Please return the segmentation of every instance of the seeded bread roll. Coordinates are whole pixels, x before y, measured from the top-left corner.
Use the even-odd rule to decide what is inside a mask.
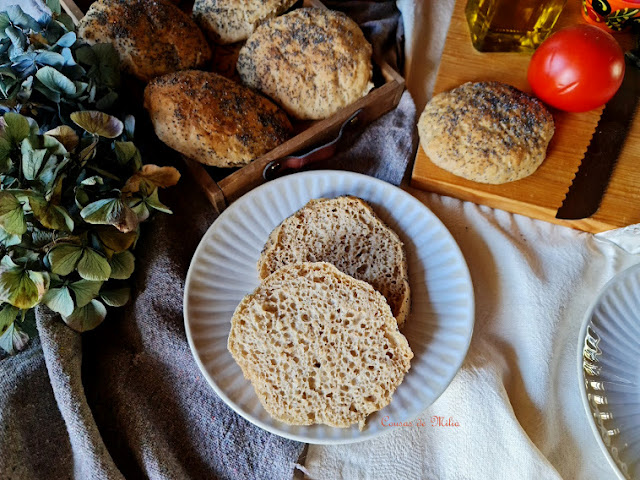
[[[200,67],[211,59],[211,51],[203,34],[192,19],[176,6],[167,0],[96,0],[78,25],[78,36],[90,44],[101,43],[112,43],[119,54],[123,70],[146,82],[157,76],[181,70]]]
[[[292,127],[285,113],[269,100],[230,80],[214,73],[198,71],[182,71],[156,78],[145,87],[144,104],[150,115],[157,136],[170,147],[201,163],[221,167],[228,167],[244,165],[274,148],[290,136]]]
[[[389,404],[393,394],[409,369],[413,354],[406,339],[398,330],[396,322],[384,298],[367,283],[354,279],[326,263],[304,263],[285,266],[265,279],[254,293],[244,298],[233,315],[228,348],[246,378],[250,380],[264,408],[277,420],[294,425],[324,424],[336,427],[347,427],[357,422],[362,430],[367,416]]]
[[[286,264],[324,261],[332,264],[345,273],[370,284],[386,298],[400,327],[402,327],[410,311],[410,289],[408,281],[407,264],[403,244],[398,235],[382,222],[367,203],[356,197],[345,196],[332,199],[312,200],[300,210],[282,222],[271,234],[258,262],[259,277],[263,279]]]
[[[234,0],[195,0],[192,11],[193,18],[215,43],[226,44],[246,40],[260,22],[281,14],[291,7],[297,0],[245,0],[241,2]]]
[[[547,147],[554,133],[554,122],[552,116],[539,100],[511,86],[497,82],[466,83],[450,91],[435,95],[425,108],[418,122],[420,141],[425,152],[433,163],[454,174],[472,181],[490,184],[500,184],[517,180],[532,174],[545,159]]]
[[[357,24],[343,13],[318,8],[302,8],[262,23],[249,38],[239,54],[237,69],[244,84],[262,92],[273,99],[293,117],[301,119],[321,119],[329,116],[367,94],[373,86],[371,57],[372,49]]]

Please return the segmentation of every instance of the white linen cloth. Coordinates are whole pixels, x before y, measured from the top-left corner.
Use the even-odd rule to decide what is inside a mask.
[[[389,432],[375,439],[351,445],[329,446],[309,445],[305,463],[308,479],[365,479],[612,479],[617,477],[596,442],[580,398],[578,376],[578,335],[586,310],[607,281],[621,271],[640,261],[640,233],[637,227],[597,236],[443,196],[408,189],[437,215],[454,236],[469,266],[475,291],[476,311],[474,332],[468,355],[460,371],[440,398],[420,415],[426,426],[390,427]],[[405,23],[407,58],[407,84],[416,101],[419,113],[431,91],[454,1],[399,0]],[[442,424],[458,422],[459,426],[433,426],[432,417],[444,417]]]

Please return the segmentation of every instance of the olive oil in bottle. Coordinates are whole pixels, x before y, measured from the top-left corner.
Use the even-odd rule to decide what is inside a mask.
[[[507,52],[522,51],[529,52],[535,49],[550,33],[567,0],[468,0],[466,7],[466,16],[469,26],[473,44],[476,49],[483,52]]]

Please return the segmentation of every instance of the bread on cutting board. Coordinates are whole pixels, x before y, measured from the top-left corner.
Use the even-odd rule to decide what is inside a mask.
[[[533,174],[546,157],[547,147],[555,132],[553,116],[538,99],[511,86],[498,82],[468,82],[450,91],[438,94],[429,101],[419,119],[418,128],[421,145],[433,163],[454,174],[469,180],[490,184],[500,184],[517,180]]]

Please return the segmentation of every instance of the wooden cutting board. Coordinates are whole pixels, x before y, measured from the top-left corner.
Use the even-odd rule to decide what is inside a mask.
[[[485,185],[458,177],[438,167],[431,162],[420,146],[418,150],[412,174],[412,186],[547,221],[594,233],[610,230],[640,222],[640,115],[638,111],[599,211],[590,218],[578,220],[560,220],[555,218],[594,132],[602,109],[585,113],[553,112],[557,130],[548,149],[547,158],[533,175],[517,181],[501,185]],[[435,84],[434,94],[449,90],[469,81],[494,80],[508,83],[527,92],[531,91],[526,78],[530,55],[521,53],[478,53],[472,45],[464,12],[467,0],[457,0],[452,18]],[[558,21],[556,29],[584,22],[580,13],[581,3],[576,0],[569,0]],[[632,38],[626,34],[617,34],[616,38],[625,50],[631,48]]]

